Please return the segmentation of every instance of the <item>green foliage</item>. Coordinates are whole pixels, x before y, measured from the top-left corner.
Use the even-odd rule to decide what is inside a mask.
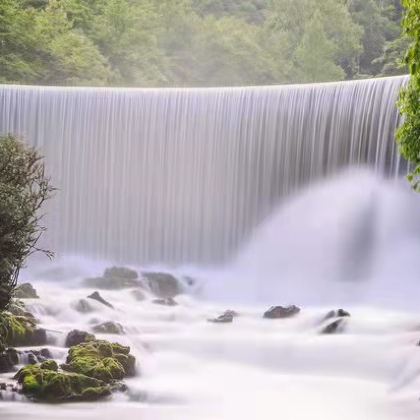
[[[45,174],[43,161],[35,149],[28,147],[19,139],[11,135],[0,136],[0,311],[6,309],[9,303],[15,287],[18,274],[26,258],[32,253],[41,250],[36,246],[45,228],[41,225],[42,217],[40,210],[44,202],[51,196],[53,189],[50,184],[50,180]]]
[[[400,112],[404,118],[403,124],[397,129],[396,136],[399,149],[402,154],[410,163],[413,169],[407,176],[413,188],[420,192],[420,0],[403,0],[402,2],[406,9],[403,18],[403,25],[405,33],[412,41],[408,49],[406,60],[409,70],[411,76],[407,86],[401,90],[398,105]]]
[[[401,8],[398,0],[139,0],[3,0],[0,5],[0,83],[113,86],[203,86],[273,84],[348,79],[401,73],[397,63],[402,44],[398,43]]]

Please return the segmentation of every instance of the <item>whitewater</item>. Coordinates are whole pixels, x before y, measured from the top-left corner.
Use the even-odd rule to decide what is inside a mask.
[[[420,239],[419,199],[402,180],[397,182],[384,179],[368,171],[354,170],[302,192],[280,207],[274,216],[264,222],[253,238],[230,264],[214,271],[190,266],[171,270],[183,284],[184,293],[176,298],[180,306],[166,307],[153,304],[152,297],[138,303],[129,290],[100,292],[116,309],[93,302],[94,313],[82,314],[75,310],[76,302],[93,292],[80,285],[84,278],[100,274],[109,263],[67,256],[50,263],[35,261],[22,273],[22,280],[44,279],[34,283],[41,298],[27,301],[27,308],[37,316],[48,331],[54,357],[64,361],[66,353],[63,343],[68,332],[76,328],[89,331],[94,323],[112,320],[123,324],[126,334],[121,336],[96,335],[104,339],[113,339],[130,346],[137,359],[138,376],[127,380],[128,393],[114,396],[109,402],[52,406],[22,402],[0,402],[3,418],[12,419],[81,418],[114,419],[119,416],[129,419],[274,419],[280,416],[289,420],[314,419],[375,420],[416,419],[419,413],[420,368],[418,301],[420,289],[418,280]],[[261,317],[270,305],[294,303],[303,309],[297,317],[283,320],[268,320]],[[329,310],[343,308],[351,312],[342,332],[330,335],[320,334],[330,320],[324,320]],[[212,324],[206,321],[231,308],[240,313],[231,325]],[[195,279],[193,286],[182,279],[186,275]],[[365,226],[374,226],[367,233]]]

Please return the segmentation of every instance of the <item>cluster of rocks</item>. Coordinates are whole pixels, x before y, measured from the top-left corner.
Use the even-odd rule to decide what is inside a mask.
[[[33,400],[53,402],[80,401],[91,401],[106,397],[117,391],[127,391],[126,385],[122,382],[125,377],[135,375],[135,358],[130,352],[130,348],[119,344],[96,339],[95,335],[87,332],[75,330],[68,334],[65,344],[69,349],[65,364],[58,365],[48,348],[32,350],[17,350],[13,347],[23,347],[42,346],[48,343],[46,330],[38,327],[39,321],[30,313],[26,311],[25,305],[18,299],[11,306],[8,312],[0,313],[0,373],[12,372],[16,365],[26,363],[14,376],[15,383],[0,383],[0,399],[3,392],[20,393]],[[92,326],[93,331],[104,334],[123,334],[124,330],[120,324],[113,322],[105,322]],[[89,312],[89,299],[93,299],[112,309],[112,305],[100,296],[99,292],[95,292],[87,298],[79,301],[78,308],[81,312]],[[16,295],[21,299],[34,299],[38,297],[34,288],[29,284],[19,286]],[[108,277],[116,272],[107,272]]]
[[[342,332],[344,329],[347,317],[350,317],[350,313],[342,309],[330,311],[323,319],[322,322],[333,320],[321,329],[321,334],[332,334]],[[294,305],[284,307],[282,306],[271,306],[263,315],[263,319],[285,319],[295,317],[301,312],[300,308]],[[219,324],[223,324],[232,323],[235,317],[240,316],[236,311],[228,310],[216,318],[208,319],[208,322]]]
[[[66,345],[69,349],[65,364],[58,365],[56,361],[51,359],[51,353],[41,350],[38,354],[33,351],[29,353],[36,358],[28,360],[28,364],[18,371],[14,378],[19,385],[14,389],[22,393],[31,399],[39,401],[63,402],[72,401],[91,401],[106,397],[117,391],[126,391],[127,387],[122,381],[124,378],[135,374],[135,358],[130,352],[130,348],[119,344],[97,339],[94,335],[83,331],[74,330],[69,333],[66,339]]]
[[[125,334],[123,326],[113,321],[101,322],[97,320],[92,322],[91,332],[72,330],[66,337],[65,346],[69,349],[65,362],[58,365],[50,351],[46,347],[39,350],[16,350],[12,347],[44,346],[47,342],[47,332],[38,326],[39,322],[31,313],[27,312],[22,301],[16,301],[9,312],[0,314],[1,325],[7,325],[8,348],[0,348],[0,372],[11,372],[15,366],[23,362],[27,364],[15,374],[16,384],[0,384],[0,390],[19,392],[34,400],[52,402],[81,401],[91,401],[110,396],[115,391],[127,391],[123,379],[135,374],[135,358],[130,352],[130,348],[119,344],[97,339],[94,334],[119,335]],[[174,298],[183,291],[178,280],[170,274],[157,272],[148,272],[139,274],[133,270],[121,267],[112,267],[105,270],[102,277],[86,279],[83,283],[89,287],[105,290],[130,289],[134,298],[139,301],[145,300],[150,292],[156,297],[150,301],[157,305],[172,307],[179,304]],[[351,315],[343,309],[331,310],[322,320],[321,334],[333,334],[343,331],[346,321]],[[100,291],[96,291],[77,302],[74,308],[81,313],[90,313],[96,311],[94,301],[114,310],[113,305],[101,296]],[[262,318],[270,320],[279,320],[297,317],[301,311],[300,307],[292,306],[273,306],[263,313]],[[38,299],[37,291],[28,283],[19,286],[15,294],[20,299]],[[239,314],[231,309],[207,321],[214,324],[231,324]]]
[[[86,287],[102,290],[134,289],[133,294],[138,300],[144,300],[145,296],[141,289],[148,291],[160,299],[170,299],[182,293],[182,286],[178,279],[169,273],[159,272],[143,272],[139,274],[137,271],[124,267],[111,267],[106,269],[101,277],[89,278],[85,279],[83,283]],[[193,280],[188,277],[186,280],[188,284],[192,284]]]

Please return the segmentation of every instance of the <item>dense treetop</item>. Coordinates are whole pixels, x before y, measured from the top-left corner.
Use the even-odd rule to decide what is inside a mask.
[[[400,24],[402,9],[398,0],[92,0],[1,0],[0,5],[0,83],[51,84],[55,85],[198,86],[273,84],[353,79],[405,73],[403,58],[408,43],[401,34]]]

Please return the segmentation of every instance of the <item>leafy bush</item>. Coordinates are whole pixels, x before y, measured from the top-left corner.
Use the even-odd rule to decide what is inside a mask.
[[[407,53],[406,60],[411,76],[408,85],[401,90],[398,106],[400,111],[404,118],[403,124],[397,129],[396,136],[400,151],[412,166],[412,170],[407,176],[414,189],[420,192],[420,18],[420,0],[403,0],[402,2],[406,9],[403,18],[403,25],[405,33],[412,41]]]
[[[19,272],[27,257],[38,250],[52,256],[51,252],[41,249],[37,245],[39,240],[45,229],[41,222],[43,216],[40,212],[43,203],[52,196],[54,190],[51,185],[50,178],[45,175],[45,170],[42,158],[34,148],[29,147],[18,137],[11,135],[0,135],[0,142],[0,311],[7,309],[14,290]]]

